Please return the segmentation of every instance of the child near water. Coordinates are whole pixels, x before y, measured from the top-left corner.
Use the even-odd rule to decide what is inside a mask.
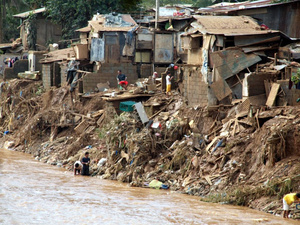
[[[283,208],[284,212],[283,214],[283,218],[288,218],[290,211],[290,206],[294,203],[299,203],[300,201],[300,193],[292,193],[285,195],[283,198]]]
[[[83,166],[81,162],[80,161],[76,161],[74,164],[74,175],[76,175],[78,171],[78,175],[82,174],[81,173],[82,168]]]

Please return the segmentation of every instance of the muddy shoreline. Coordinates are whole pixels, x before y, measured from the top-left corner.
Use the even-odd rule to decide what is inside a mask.
[[[69,87],[54,88],[48,91],[41,90],[41,82],[13,80],[10,82],[13,99],[2,102],[2,114],[1,125],[4,136],[0,139],[4,147],[31,154],[39,161],[72,170],[74,162],[82,157],[85,152],[89,151],[92,162],[90,168],[90,175],[128,183],[132,186],[143,187],[156,179],[174,191],[181,193],[198,196],[204,201],[217,202],[246,206],[263,211],[276,214],[281,214],[281,200],[284,194],[300,189],[300,168],[298,146],[298,130],[300,126],[300,110],[296,107],[281,107],[270,110],[252,109],[252,117],[249,113],[237,114],[230,108],[221,106],[213,109],[208,107],[188,108],[181,96],[176,92],[170,97],[158,92],[143,104],[148,105],[156,104],[165,109],[152,118],[154,126],[141,124],[139,117],[135,112],[126,112],[119,114],[113,106],[101,98],[101,92],[89,98],[70,100]],[[2,89],[2,98],[7,95],[7,90]],[[102,159],[107,159],[105,164],[99,163]],[[17,96],[22,89],[22,97]]]

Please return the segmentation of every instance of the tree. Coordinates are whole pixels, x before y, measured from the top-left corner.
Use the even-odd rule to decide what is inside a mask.
[[[52,1],[47,1],[46,6],[51,20],[57,23],[62,25],[63,38],[66,39],[74,37],[74,31],[79,28],[87,26],[87,21],[91,19],[93,15],[97,13],[103,14],[115,11],[116,12],[124,12],[132,10],[136,8],[140,0],[129,0],[125,1],[119,0],[50,0]]]
[[[31,10],[39,8],[46,6],[47,0],[23,0],[23,1]]]
[[[194,2],[194,6],[197,7],[205,7],[210,6],[218,2],[211,0],[198,0]]]
[[[19,13],[21,9],[23,10],[27,10],[28,8],[25,3],[21,0],[12,0],[10,1],[0,0],[0,43],[5,42],[9,42],[11,38],[15,39],[19,36],[19,32],[16,28],[20,25],[19,23],[19,19],[13,17],[13,15]]]
[[[193,4],[194,2],[194,0],[160,0],[160,6],[170,5],[183,4]],[[156,0],[143,0],[142,3],[143,7],[147,8],[151,7],[155,7],[156,3]]]

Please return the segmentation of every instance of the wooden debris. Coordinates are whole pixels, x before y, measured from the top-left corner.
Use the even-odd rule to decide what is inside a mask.
[[[209,175],[205,175],[207,176],[204,176],[205,180],[207,181],[209,185],[214,185],[212,183]]]
[[[150,117],[148,118],[151,119],[153,118],[160,113],[168,107],[168,105],[169,105],[175,100],[171,99],[164,107]]]
[[[92,126],[88,127],[85,131],[85,133],[89,134],[90,133],[95,130],[96,127],[95,126]]]
[[[97,125],[100,127],[102,127],[103,122],[105,117],[105,112],[104,112],[97,121]]]
[[[206,147],[206,152],[209,152],[209,150],[219,138],[220,137],[216,137],[210,142],[212,143],[208,143],[210,144]]]
[[[83,133],[87,128],[89,125],[89,123],[85,120],[84,120],[74,128],[75,132],[79,134]]]
[[[272,86],[270,93],[267,100],[266,105],[269,107],[271,107],[275,105],[275,102],[278,91],[280,87],[280,84],[276,83],[273,83]]]
[[[103,110],[100,110],[96,112],[91,115],[92,118],[96,118],[102,116],[102,114],[106,111],[102,109]]]

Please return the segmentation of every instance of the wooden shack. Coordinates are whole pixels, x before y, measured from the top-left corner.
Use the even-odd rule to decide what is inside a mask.
[[[46,12],[46,7],[41,8],[14,15],[15,18],[20,18],[20,24],[21,22],[20,31],[20,36],[22,39],[22,43],[25,50],[29,49],[32,50],[45,50],[48,44],[53,43],[57,43],[61,39],[62,33],[62,29],[61,25],[55,24],[47,17]],[[33,26],[37,29],[32,29],[37,32],[34,34],[30,34],[28,27]],[[28,19],[30,15],[35,15],[35,18],[31,20]]]

